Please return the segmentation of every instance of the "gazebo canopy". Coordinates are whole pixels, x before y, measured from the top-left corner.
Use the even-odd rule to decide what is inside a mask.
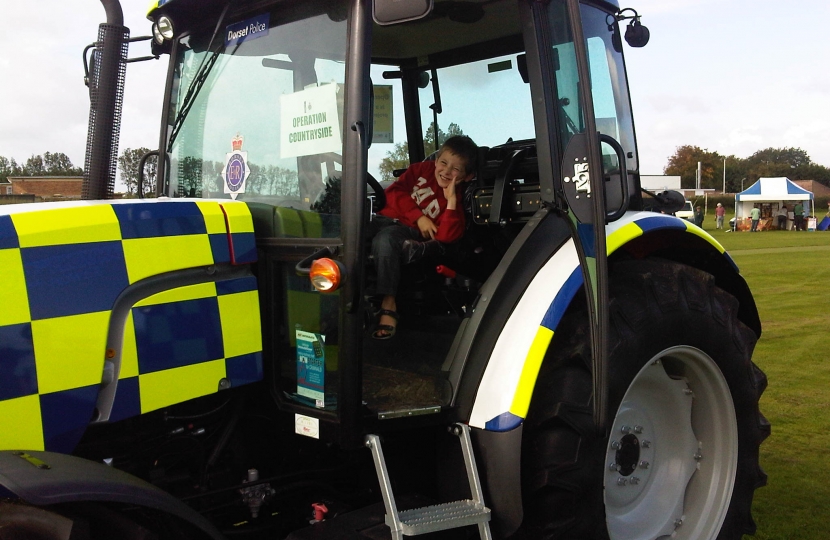
[[[802,188],[785,177],[777,177],[775,178],[761,178],[748,188],[740,193],[736,194],[736,201],[747,202],[780,201],[813,200],[813,193]]]

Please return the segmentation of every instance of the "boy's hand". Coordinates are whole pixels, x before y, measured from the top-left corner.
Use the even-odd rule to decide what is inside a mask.
[[[434,238],[437,231],[437,227],[434,223],[428,216],[425,215],[420,217],[416,223],[420,231],[423,238],[435,239]]]
[[[443,188],[443,192],[445,197],[447,201],[447,209],[455,210],[457,204],[456,189],[456,179],[452,179],[447,187]]]

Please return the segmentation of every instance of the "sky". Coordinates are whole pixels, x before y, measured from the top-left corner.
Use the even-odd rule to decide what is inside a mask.
[[[685,144],[743,158],[763,148],[800,147],[817,163],[830,167],[830,40],[826,36],[830,15],[830,3],[825,0],[634,0],[620,4],[636,8],[652,36],[646,48],[625,50],[642,174],[660,174],[676,148]],[[106,18],[100,1],[39,0],[35,2],[7,2],[0,17],[4,27],[0,41],[0,155],[23,162],[31,156],[51,152],[65,152],[76,166],[83,166],[89,109],[88,91],[83,82],[82,50],[97,38],[98,25]],[[167,60],[132,63],[127,69],[120,149],[141,147],[156,148]],[[122,0],[125,22],[133,37],[150,34],[150,24],[145,17],[149,0]],[[147,42],[131,46],[130,58],[150,54]]]

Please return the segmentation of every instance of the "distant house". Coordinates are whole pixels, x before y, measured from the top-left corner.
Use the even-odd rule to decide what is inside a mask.
[[[9,176],[7,184],[0,184],[0,195],[7,195],[18,196],[25,195],[34,196],[35,200],[42,201],[71,200],[81,200],[83,181],[83,176],[37,176],[13,177]]]
[[[793,183],[804,189],[813,193],[815,197],[830,197],[830,188],[823,184],[817,181],[813,180],[792,180]]]

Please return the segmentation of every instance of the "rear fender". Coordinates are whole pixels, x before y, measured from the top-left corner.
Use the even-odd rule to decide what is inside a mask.
[[[198,528],[208,537],[217,540],[225,538],[220,531],[205,518],[187,505],[155,486],[117,469],[77,457],[57,453],[33,451],[28,452],[0,451],[0,486],[21,500],[33,506],[53,506],[67,503],[88,502],[114,502],[147,507],[173,515]]]
[[[505,321],[488,360],[474,399],[469,419],[488,498],[494,512],[493,523],[501,531],[508,535],[517,528],[522,519],[520,460],[515,458],[521,450],[521,426],[527,414],[540,367],[559,323],[576,295],[583,286],[583,277],[574,243],[569,239],[543,264]],[[607,226],[607,246],[612,273],[614,257],[631,256],[635,257],[656,256],[673,259],[715,274],[718,285],[740,299],[742,307],[741,319],[760,335],[760,324],[753,299],[734,262],[719,243],[699,227],[679,218],[648,212],[629,212],[621,219]],[[498,497],[498,493],[512,493],[510,498]]]

